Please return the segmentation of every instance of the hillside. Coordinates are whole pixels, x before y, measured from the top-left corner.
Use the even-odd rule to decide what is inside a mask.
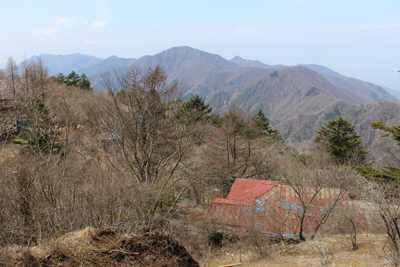
[[[69,73],[73,70],[76,70],[84,68],[97,64],[102,61],[102,59],[91,56],[76,53],[74,54],[64,55],[60,55],[44,54],[40,55],[42,59],[45,63],[48,68],[51,75],[55,75],[59,73],[63,73],[65,74]],[[30,58],[29,57],[28,61],[32,61],[37,60],[38,56],[34,56]]]
[[[315,112],[301,110],[301,107],[296,107],[299,109],[292,111],[300,114],[291,118],[282,119],[285,115],[284,111],[271,116],[272,122],[275,126],[283,135],[285,139],[293,143],[306,142],[310,142],[316,135],[316,131],[328,121],[333,119],[337,119],[341,116],[356,126],[355,129],[358,134],[362,135],[363,144],[367,150],[371,151],[368,158],[371,161],[375,160],[379,166],[391,160],[387,155],[387,147],[395,148],[396,142],[386,137],[382,137],[382,132],[378,130],[374,130],[370,127],[370,123],[374,121],[382,121],[390,125],[400,125],[400,106],[394,102],[386,101],[383,102],[355,105],[343,100],[338,100]]]
[[[241,262],[244,266],[259,267],[270,266],[274,267],[283,266],[287,267],[308,266],[357,266],[361,267],[368,266],[390,266],[389,261],[383,257],[385,251],[381,250],[386,238],[382,235],[378,235],[360,234],[358,238],[360,246],[358,250],[353,251],[349,242],[345,236],[337,235],[320,237],[316,240],[309,241],[298,245],[288,245],[278,244],[266,253],[266,256],[261,257],[252,251],[248,251],[239,248],[237,244],[214,252],[214,255],[208,259],[203,260],[199,263],[203,266],[222,266],[234,262],[234,263]],[[321,261],[325,259],[325,264]],[[325,258],[323,254],[325,251]]]
[[[139,266],[143,267],[152,266],[174,266],[197,267],[199,265],[187,251],[184,247],[167,235],[160,233],[148,233],[142,236],[134,235],[127,235],[121,236],[117,234],[109,228],[102,228],[98,229],[89,227],[85,229],[67,234],[47,244],[27,248],[21,247],[0,248],[0,266],[7,266],[102,266]]]
[[[102,89],[99,74],[106,71],[115,69],[122,70],[127,67],[135,65],[141,68],[155,67],[158,63],[166,69],[170,82],[177,79],[184,80],[189,89],[187,93],[200,92],[201,96],[211,99],[214,92],[221,89],[231,96],[234,92],[240,91],[253,85],[253,81],[250,77],[249,82],[236,87],[226,83],[218,84],[216,88],[211,82],[226,74],[233,75],[225,72],[237,72],[244,68],[250,68],[253,70],[234,74],[234,76],[240,75],[245,76],[249,75],[252,76],[252,71],[257,71],[254,69],[269,69],[278,70],[286,67],[283,65],[278,65],[272,66],[256,60],[247,60],[237,56],[229,61],[218,55],[209,53],[186,46],[176,47],[161,52],[153,56],[144,56],[138,59],[128,58],[121,58],[114,56],[104,59],[97,58],[80,54],[74,54],[61,56],[47,54],[41,55],[43,59],[49,68],[50,74],[54,75],[60,72],[68,73],[74,69],[78,74],[84,73],[91,78],[94,89]],[[313,64],[299,64],[298,66],[305,67],[323,76],[326,80],[335,85],[342,88],[335,91],[342,91],[343,88],[353,92],[367,97],[369,102],[389,100],[400,103],[400,101],[391,95],[382,87],[353,78],[346,77],[324,66]],[[302,76],[309,76],[309,73],[297,73]],[[340,99],[345,99],[341,93],[336,96]],[[33,60],[37,58],[36,55],[28,60]],[[247,80],[247,76],[240,79]],[[316,78],[315,77],[306,77],[310,79]],[[203,90],[206,86],[207,90]]]
[[[193,259],[206,266],[229,263],[219,253],[243,253],[244,262],[251,266],[258,256],[260,266],[292,261],[294,265],[318,263],[316,250],[309,247],[323,243],[323,249],[336,243],[329,260],[335,263],[350,264],[340,258],[354,259],[358,252],[348,254],[349,244],[341,240],[346,234],[370,232],[380,239],[390,225],[398,226],[391,213],[376,213],[398,204],[398,199],[383,204],[394,183],[380,185],[365,179],[353,167],[335,160],[325,150],[293,149],[290,143],[309,142],[315,135],[315,130],[325,122],[342,116],[356,125],[356,130],[363,135],[365,145],[372,150],[370,159],[384,160],[386,144],[391,145],[389,137],[382,139],[379,131],[372,130],[368,123],[378,119],[390,125],[399,123],[400,105],[390,101],[375,102],[366,96],[331,83],[320,74],[304,66],[286,67],[277,70],[265,68],[243,68],[214,55],[188,48],[179,61],[171,61],[168,68],[177,75],[194,75],[197,86],[188,89],[189,94],[199,92],[215,102],[226,99],[220,113],[232,108],[218,124],[208,113],[208,104],[196,97],[196,109],[179,101],[161,101],[175,98],[179,91],[175,86],[165,89],[167,78],[162,67],[144,70],[136,80],[118,77],[126,91],[117,94],[88,90],[62,83],[45,73],[43,85],[36,82],[36,67],[32,63],[26,84],[18,83],[15,97],[7,84],[6,98],[2,102],[1,136],[0,205],[0,265],[19,266],[183,266],[198,265]],[[271,142],[267,120],[260,111],[257,121],[248,119],[261,106],[288,142]],[[216,202],[239,208],[223,208],[229,215],[216,214],[218,218],[234,218],[233,223],[205,219],[206,207]],[[287,222],[300,207],[302,213],[301,224]],[[353,248],[366,253],[366,240],[360,237],[359,248],[353,239]],[[363,200],[358,211],[337,204],[344,200],[357,209],[356,200]],[[286,194],[275,201],[259,201],[279,192]],[[295,196],[286,189],[278,191],[278,188],[305,188]],[[256,181],[269,181],[267,191],[259,192],[260,185]],[[178,53],[178,49],[160,54],[163,60]],[[314,191],[317,204],[303,201]],[[235,198],[226,198],[233,193],[251,201],[247,203]],[[207,71],[205,77],[188,71],[194,69]],[[234,186],[248,178],[250,187]],[[366,255],[350,263],[365,264]],[[386,246],[387,252],[392,251],[399,252],[395,246]],[[293,253],[296,258],[279,258]],[[328,194],[335,202],[323,200]],[[357,219],[361,224],[349,227]],[[377,242],[375,252],[383,245]],[[241,226],[244,231],[231,231]],[[250,199],[245,192],[254,192]],[[229,261],[238,259],[231,254]]]
[[[226,112],[230,106],[235,105],[254,114],[260,107],[271,119],[271,124],[279,130],[287,140],[294,143],[303,142],[310,142],[315,135],[315,130],[329,120],[337,118],[341,115],[356,125],[356,130],[365,138],[364,143],[367,149],[372,149],[371,159],[380,159],[384,152],[382,145],[383,140],[378,135],[376,131],[369,127],[370,121],[381,120],[390,124],[400,124],[399,105],[400,101],[380,86],[353,78],[346,77],[324,66],[313,64],[302,64],[292,67],[286,67],[282,65],[271,66],[256,60],[247,60],[237,56],[230,60],[225,59],[218,55],[209,53],[186,46],[170,48],[153,56],[148,55],[137,59],[124,59],[113,56],[103,60],[78,54],[63,56],[42,56],[45,61],[49,59],[49,69],[53,72],[63,69],[54,62],[64,62],[64,70],[74,68],[79,73],[83,72],[87,74],[96,90],[102,89],[100,73],[109,70],[123,71],[130,66],[136,66],[142,69],[154,67],[158,64],[164,67],[168,75],[168,83],[176,80],[184,81],[185,86],[184,99],[188,99],[197,94],[209,102],[214,109],[218,107],[221,113]]]
[[[108,70],[121,68],[124,67],[128,67],[134,64],[136,60],[137,59],[130,59],[120,58],[116,56],[112,56],[102,60],[95,64],[82,68],[77,69],[76,72],[79,74],[84,73],[88,76],[99,75],[97,74],[102,73]]]

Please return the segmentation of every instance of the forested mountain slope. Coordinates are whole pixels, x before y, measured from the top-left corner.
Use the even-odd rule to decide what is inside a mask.
[[[253,113],[262,108],[265,114],[270,117],[272,126],[276,127],[288,141],[297,142],[310,142],[315,135],[315,131],[324,123],[332,119],[336,119],[341,115],[356,125],[356,130],[363,135],[364,143],[367,149],[374,149],[371,153],[371,159],[379,159],[384,153],[383,140],[378,133],[369,126],[370,122],[380,120],[390,124],[400,124],[400,101],[379,86],[353,78],[346,77],[324,66],[313,64],[286,67],[282,65],[271,66],[255,60],[246,60],[237,56],[230,60],[225,59],[218,55],[209,53],[186,46],[170,48],[153,56],[145,56],[138,59],[124,59],[113,56],[103,60],[78,54],[62,56],[41,55],[52,73],[70,68],[87,74],[96,90],[102,90],[101,72],[115,70],[122,73],[127,67],[134,66],[143,69],[154,67],[160,65],[164,67],[168,75],[168,83],[179,79],[185,86],[184,99],[188,99],[197,94],[202,97],[215,109],[217,108],[223,115],[233,104],[246,111]],[[53,62],[65,62],[63,68]],[[75,59],[76,63],[72,64]]]

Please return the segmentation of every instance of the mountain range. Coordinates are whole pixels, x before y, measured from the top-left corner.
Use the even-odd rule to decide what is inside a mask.
[[[386,138],[381,137],[379,131],[373,129],[369,126],[370,122],[379,120],[391,125],[400,123],[400,101],[381,86],[344,76],[324,66],[314,64],[291,66],[277,65],[271,66],[256,60],[247,60],[237,56],[228,61],[219,55],[208,53],[188,46],[170,48],[153,56],[144,56],[138,59],[126,59],[113,56],[105,59],[79,54],[59,56],[44,54],[42,58],[48,66],[51,74],[56,74],[60,72],[67,74],[73,70],[79,74],[84,73],[89,77],[95,90],[102,90],[100,73],[115,69],[122,71],[126,68],[133,65],[142,68],[154,67],[158,64],[164,67],[168,75],[168,81],[183,80],[186,86],[184,100],[197,94],[205,99],[215,109],[218,105],[222,114],[233,104],[247,111],[254,113],[261,108],[270,119],[272,126],[279,130],[286,140],[293,143],[310,142],[316,135],[315,131],[326,122],[341,116],[356,125],[356,131],[363,136],[363,142],[367,149],[374,149],[369,158],[382,163],[386,145],[393,146],[393,142]]]

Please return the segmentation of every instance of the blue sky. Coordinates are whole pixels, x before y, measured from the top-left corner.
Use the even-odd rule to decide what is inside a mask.
[[[247,59],[259,60],[267,64],[296,65],[300,63],[308,64],[312,63],[324,65],[344,75],[357,78],[394,89],[400,90],[400,42],[400,0],[289,0],[237,1],[233,0],[195,1],[158,1],[154,0],[140,1],[109,1],[105,0],[65,1],[38,1],[0,0],[0,66],[4,66],[10,54],[18,61],[41,53],[60,54],[81,53],[103,58],[114,55],[127,58],[138,58],[145,55],[152,55],[172,47],[186,45],[230,59],[237,55]]]

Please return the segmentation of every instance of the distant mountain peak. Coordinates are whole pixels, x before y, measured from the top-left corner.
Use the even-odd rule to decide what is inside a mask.
[[[113,55],[107,58],[105,59],[119,59],[119,57],[115,55]]]
[[[244,60],[244,59],[237,55],[230,60],[232,62],[240,60],[240,61]]]
[[[199,66],[199,70],[204,69],[205,65],[207,65],[212,68],[215,68],[223,70],[238,70],[243,68],[235,64],[216,54],[212,54],[204,51],[187,46],[180,46],[178,47],[173,47],[169,49],[163,51],[153,56],[145,56],[139,59],[135,64],[140,65],[147,67],[153,67],[158,64],[162,64],[166,69],[170,77],[178,78],[180,77],[174,77],[174,75],[179,73],[182,68],[187,68],[194,65]],[[201,64],[204,67],[200,67]]]

